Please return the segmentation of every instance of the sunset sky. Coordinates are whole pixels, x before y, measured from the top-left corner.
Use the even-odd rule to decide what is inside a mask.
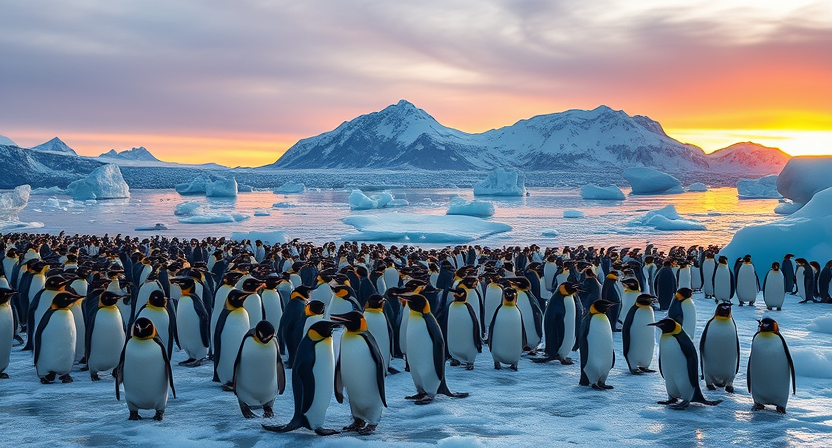
[[[0,17],[0,132],[23,146],[34,146],[57,135],[84,156],[143,145],[162,160],[192,163],[216,162],[232,166],[254,166],[272,163],[297,140],[331,130],[342,122],[406,99],[433,115],[441,124],[469,132],[480,132],[536,115],[577,108],[590,110],[601,104],[657,119],[671,136],[710,151],[744,140],[779,147],[791,154],[832,154],[832,2],[827,0],[571,1],[522,0],[485,2],[480,0],[364,1],[7,1]]]

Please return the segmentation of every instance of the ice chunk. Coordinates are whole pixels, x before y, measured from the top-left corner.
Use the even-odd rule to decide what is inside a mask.
[[[304,193],[306,190],[305,184],[293,182],[289,181],[278,187],[273,190],[275,194],[295,194]]]
[[[292,203],[288,202],[280,202],[273,204],[272,208],[292,208],[296,207],[296,205]]]
[[[688,186],[687,191],[690,192],[704,192],[708,191],[708,187],[703,183],[698,182],[692,184]]]
[[[206,187],[211,181],[209,176],[205,175],[200,175],[202,176],[197,177],[190,182],[177,184],[175,186],[175,190],[181,195],[200,195],[206,193]]]
[[[770,175],[756,179],[751,179],[741,178],[737,183],[737,188],[739,199],[778,199],[782,197],[777,189],[777,175]]]
[[[201,209],[201,203],[194,201],[186,201],[181,203],[180,203],[175,206],[174,215],[179,216],[188,216],[192,215],[199,214]]]
[[[624,170],[623,175],[632,187],[632,194],[674,194],[683,192],[680,182],[674,177],[666,173],[646,167],[635,167]]]
[[[130,198],[129,187],[123,178],[120,170],[118,166],[113,164],[109,164],[97,168],[84,179],[71,182],[67,187],[67,193],[76,200]]]
[[[53,208],[61,208],[61,205],[59,200],[55,197],[50,197],[42,203],[43,208],[44,207]]]
[[[730,243],[720,251],[720,255],[725,255],[731,261],[750,253],[756,266],[767,267],[774,262],[781,262],[785,254],[790,253],[809,260],[817,260],[822,263],[829,259],[832,252],[832,187],[815,194],[813,198],[799,210],[779,220],[766,224],[747,226],[736,233]]]
[[[791,158],[780,173],[777,179],[777,190],[782,196],[799,203],[806,203],[818,192],[832,186],[832,156],[802,156]]]
[[[265,209],[255,209],[254,213],[252,214],[256,217],[266,216],[270,216],[271,215],[270,211],[269,211]]]
[[[240,241],[247,240],[254,241],[259,240],[268,245],[281,244],[288,242],[288,239],[286,235],[283,231],[275,231],[263,231],[241,232],[233,232],[231,236],[231,240]]]
[[[489,173],[486,179],[482,182],[474,186],[473,192],[475,196],[524,196],[528,193],[525,187],[525,175],[517,171],[498,169]]]
[[[458,195],[456,195],[450,198],[450,206],[446,213],[448,215],[465,215],[481,217],[490,217],[494,215],[495,211],[495,207],[493,203],[489,201],[475,200],[469,201]]]
[[[163,223],[156,223],[156,224],[145,226],[143,226],[135,228],[135,231],[154,231],[169,230],[169,228]]]
[[[409,205],[406,200],[396,200],[392,194],[388,192],[382,192],[371,197],[368,196],[358,189],[352,190],[348,200],[350,205],[351,210],[365,210],[392,207],[399,207]]]
[[[253,187],[246,185],[238,184],[238,193],[250,193],[254,191]]]
[[[807,326],[807,330],[828,334],[832,334],[832,314],[825,314],[814,318]]]
[[[643,226],[652,227],[658,230],[676,231],[689,230],[707,230],[705,225],[693,219],[685,219],[679,214],[673,205],[668,205],[661,209],[650,211],[643,216],[632,220],[626,225],[631,226]]]
[[[221,179],[206,184],[205,191],[207,197],[237,197],[238,191],[238,186],[235,178],[229,179]]]
[[[28,204],[31,191],[31,187],[28,185],[22,185],[9,192],[0,193],[0,221],[17,221],[19,212]]]
[[[392,200],[386,204],[385,208],[404,207],[409,206],[409,202],[407,200],[403,199],[394,199]]]
[[[65,194],[66,190],[56,186],[52,187],[44,188],[43,187],[32,189],[30,193],[32,195],[50,195]]]
[[[355,227],[359,233],[345,236],[343,240],[377,241],[421,243],[465,243],[493,234],[511,231],[511,226],[470,216],[450,215],[432,215],[410,214],[393,212],[389,213],[370,215],[355,215],[341,219],[346,224]]]
[[[832,350],[815,347],[811,348],[803,347],[790,348],[796,375],[799,376],[817,378],[832,378]]]
[[[542,231],[541,235],[545,237],[555,237],[559,235],[558,231],[554,229],[546,229]]]
[[[566,218],[583,218],[585,217],[585,213],[583,211],[577,210],[564,210],[563,213],[563,217]]]
[[[781,200],[774,210],[775,214],[785,215],[789,215],[795,212],[801,208],[803,204],[785,200]]]
[[[178,219],[180,223],[193,224],[205,224],[228,223],[232,223],[236,221],[230,214],[222,213],[204,213]]]
[[[598,200],[624,200],[626,195],[616,186],[612,185],[603,187],[592,184],[586,184],[581,189],[581,196],[583,199]]]
[[[231,215],[235,222],[240,222],[251,218],[251,216],[249,215],[244,214],[240,213],[231,213]]]

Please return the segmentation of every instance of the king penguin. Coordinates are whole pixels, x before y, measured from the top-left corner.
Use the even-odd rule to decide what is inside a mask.
[[[299,286],[296,290],[292,292],[290,300],[286,306],[279,325],[277,335],[279,344],[282,350],[288,353],[288,365],[292,367],[297,348],[304,335],[303,329],[306,318],[306,306],[310,293],[310,288],[303,286]]]
[[[385,372],[394,373],[400,373],[396,370],[390,368],[390,362],[392,358],[393,342],[393,331],[391,323],[384,311],[386,299],[382,296],[378,295],[373,295],[369,297],[367,305],[364,312],[364,317],[367,323],[368,331],[372,334],[376,341],[383,359]]]
[[[511,370],[518,371],[518,363],[524,348],[527,344],[523,315],[516,303],[517,299],[516,289],[506,287],[504,291],[502,304],[495,312],[489,327],[489,347],[493,360],[495,369],[502,369],[501,364],[508,364]]]
[[[132,328],[131,336],[125,344],[116,373],[115,390],[117,400],[120,400],[120,384],[124,383],[124,392],[129,412],[129,420],[142,420],[138,412],[141,409],[151,409],[156,411],[153,420],[161,421],[166,408],[169,390],[176,396],[170,362],[166,353],[166,349],[159,338],[153,323],[148,318],[138,318]]]
[[[780,263],[774,262],[772,265],[771,269],[764,278],[762,290],[763,290],[763,294],[764,302],[768,310],[775,308],[780,311],[784,302],[786,288],[784,275],[780,268]]]
[[[740,355],[740,347],[736,324],[732,316],[730,303],[723,302],[717,305],[714,316],[707,323],[700,337],[700,348],[702,376],[706,383],[706,387],[710,390],[714,390],[718,387],[723,387],[727,393],[734,393],[733,381],[739,369]]]
[[[141,317],[145,317],[152,321],[155,328],[166,349],[166,353],[169,359],[172,354],[174,342],[178,340],[176,329],[176,315],[172,305],[164,294],[163,290],[153,290],[150,294],[146,303],[137,311],[136,318]]]
[[[709,251],[706,251],[700,269],[703,280],[703,291],[706,298],[714,298],[714,283],[713,279],[715,270],[717,266],[713,253]]]
[[[88,323],[86,327],[85,342],[85,356],[92,382],[100,379],[98,372],[103,371],[110,371],[116,368],[119,364],[121,352],[125,342],[126,336],[123,325],[123,320],[117,303],[122,297],[111,291],[103,291],[98,297],[97,307],[88,317]]]
[[[264,319],[269,321],[275,328],[279,327],[280,320],[282,316],[284,304],[278,291],[277,288],[281,281],[281,279],[275,275],[270,275],[265,278],[265,286],[261,294],[261,298],[263,306],[264,315]]]
[[[693,341],[695,339],[696,317],[696,309],[692,297],[692,290],[689,288],[680,288],[676,293],[668,311],[667,317],[672,319],[681,324],[684,330]]]
[[[745,255],[736,276],[736,294],[739,302],[739,306],[743,306],[747,301],[752,307],[756,300],[756,296],[760,289],[759,281],[753,264],[752,264],[750,255]]]
[[[210,336],[208,311],[200,297],[194,293],[195,283],[194,279],[190,277],[179,277],[171,279],[171,283],[178,286],[182,292],[177,305],[176,318],[177,334],[180,346],[188,354],[188,358],[178,364],[192,367],[197,367],[206,361],[210,344]]]
[[[545,357],[533,359],[533,361],[539,363],[557,360],[564,365],[571,365],[574,361],[569,357],[576,340],[576,315],[578,311],[577,304],[578,300],[575,294],[579,291],[579,284],[565,282],[559,285],[547,304],[544,317],[544,332],[545,342],[544,349]]]
[[[630,372],[634,374],[651,373],[656,371],[649,368],[652,362],[655,346],[654,330],[649,325],[655,321],[653,306],[656,297],[648,294],[641,294],[627,312],[622,331],[623,354],[628,365]]]
[[[64,384],[74,381],[69,374],[74,363],[76,337],[74,320],[70,308],[81,296],[66,292],[59,292],[52,300],[50,307],[44,314],[40,321],[34,334],[34,362],[37,373],[43,384],[53,383],[57,374]]]
[[[449,306],[447,313],[447,348],[452,358],[451,363],[455,360],[457,365],[464,363],[467,370],[473,370],[476,355],[482,352],[482,341],[479,320],[472,306],[466,301],[469,296],[463,288],[452,289],[453,301]]]
[[[276,331],[273,325],[267,320],[263,320],[245,334],[238,350],[234,365],[234,374],[233,381],[235,394],[242,413],[245,418],[252,418],[257,417],[250,408],[255,407],[263,407],[263,418],[270,418],[274,416],[273,407],[277,395],[284,392],[286,380],[284,367],[275,335]]]
[[[595,389],[611,389],[614,387],[606,384],[606,379],[615,362],[615,356],[613,348],[613,339],[612,328],[606,314],[610,308],[617,304],[600,299],[593,302],[589,309],[589,313],[584,319],[581,339],[579,343],[581,366],[580,385],[585,386],[591,385]]]
[[[234,364],[236,352],[243,338],[250,328],[248,314],[244,307],[244,302],[249,294],[236,289],[229,292],[217,322],[213,345],[214,349],[214,382],[220,382],[224,390],[233,391],[233,384]],[[221,350],[226,346],[226,352]]]
[[[9,375],[5,371],[9,366],[11,350],[17,324],[14,319],[14,315],[11,304],[11,298],[18,293],[9,288],[0,288],[0,379],[8,379]]]
[[[712,281],[714,289],[714,297],[715,303],[719,303],[721,301],[730,302],[735,292],[735,280],[733,272],[729,266],[727,257],[723,256],[720,256],[718,264],[714,270]]]
[[[767,405],[775,405],[777,413],[785,413],[789,395],[789,386],[791,382],[792,393],[796,393],[794,365],[788,347],[776,321],[770,318],[764,318],[759,322],[758,332],[754,335],[747,369],[747,387],[752,396],[754,403],[752,410],[762,410]]]

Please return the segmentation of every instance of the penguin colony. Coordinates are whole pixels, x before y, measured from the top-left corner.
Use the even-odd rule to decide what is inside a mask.
[[[604,391],[615,387],[605,382],[616,361],[612,333],[622,331],[623,361],[632,375],[650,374],[659,329],[658,367],[665,382],[670,408],[683,410],[691,403],[718,405],[704,396],[699,384],[733,393],[741,350],[731,305],[753,305],[760,290],[767,309],[781,311],[786,294],[798,294],[803,301],[831,303],[832,260],[823,267],[788,253],[760,279],[749,255],[729,266],[716,247],[674,247],[663,253],[652,247],[623,249],[512,247],[494,250],[473,245],[434,250],[354,243],[315,245],[297,242],[271,246],[209,238],[202,241],[153,238],[12,234],[1,237],[0,282],[0,378],[5,379],[13,345],[33,352],[34,371],[43,383],[72,382],[72,370],[87,371],[94,382],[109,373],[114,379],[116,399],[126,398],[130,421],[141,419],[140,410],[154,411],[153,420],[163,420],[169,395],[176,396],[171,356],[175,346],[188,355],[181,368],[212,364],[213,381],[236,395],[243,417],[275,417],[275,401],[291,380],[295,411],[287,424],[262,426],[268,431],[285,432],[304,427],[324,436],[340,432],[325,427],[325,415],[333,394],[340,404],[347,398],[354,421],[341,430],[365,435],[375,432],[387,403],[385,377],[399,372],[390,366],[391,358],[403,358],[416,392],[405,398],[420,406],[431,403],[438,394],[463,399],[468,393],[452,392],[444,377],[446,368],[474,369],[474,360],[488,347],[495,369],[519,370],[524,355],[536,363],[574,364],[570,353],[580,351],[580,384]],[[758,323],[745,373],[754,411],[770,406],[785,414],[790,391],[795,392],[794,368],[786,341],[776,321],[767,316]],[[716,311],[697,338],[695,289],[717,302]]]

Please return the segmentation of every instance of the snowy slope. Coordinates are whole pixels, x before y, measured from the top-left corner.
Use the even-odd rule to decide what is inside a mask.
[[[136,161],[159,162],[159,160],[148,151],[145,147],[141,146],[141,147],[131,149],[118,152],[114,149],[111,150],[98,156],[99,159],[108,159],[107,161],[112,163],[119,160]]]
[[[40,145],[30,148],[35,151],[55,152],[60,153],[71,155],[76,155],[78,154],[58,137],[54,137],[54,138]]]
[[[743,172],[749,174],[765,175],[770,174],[778,174],[790,159],[789,155],[777,148],[769,147],[750,142],[740,142],[707,155],[712,171],[719,172]]]
[[[103,163],[93,159],[80,157],[73,154],[48,151],[37,151],[11,146],[0,145],[0,167],[2,167],[2,176],[0,176],[0,188],[6,189],[11,188],[24,184],[30,184],[33,188],[58,186],[63,188],[72,181],[84,177]]]
[[[0,135],[0,145],[14,146],[18,146],[14,141],[7,137],[2,135]]]

